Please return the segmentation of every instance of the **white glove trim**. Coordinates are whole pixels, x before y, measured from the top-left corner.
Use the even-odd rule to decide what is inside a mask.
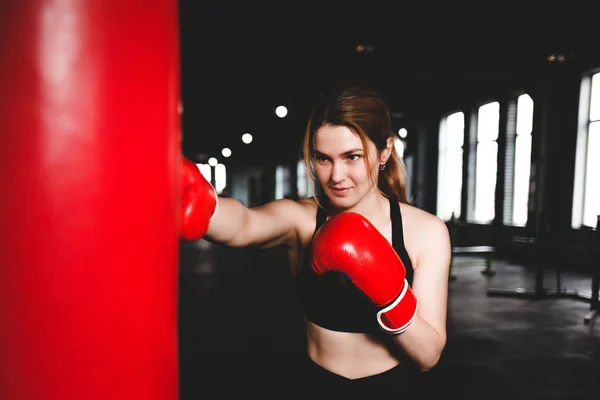
[[[409,287],[408,282],[405,277],[404,282],[404,286],[402,291],[396,300],[388,306],[381,310],[377,314],[377,319],[380,326],[383,330],[389,333],[396,334],[401,333],[407,329],[414,319],[417,313],[418,305],[418,299],[417,301],[414,314],[408,322],[404,325],[396,329],[391,329],[386,326],[385,325],[382,320],[382,315],[397,306],[402,300],[406,294]]]

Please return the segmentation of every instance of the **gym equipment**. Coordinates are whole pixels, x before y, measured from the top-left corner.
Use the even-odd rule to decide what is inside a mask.
[[[575,290],[565,288],[562,284],[560,270],[556,270],[556,288],[551,290],[544,287],[544,263],[542,260],[543,253],[548,249],[556,246],[556,244],[548,243],[531,238],[517,237],[513,238],[514,242],[527,243],[536,247],[534,248],[535,256],[535,281],[533,290],[528,290],[524,288],[507,289],[499,288],[489,288],[486,293],[490,296],[507,296],[532,299],[561,298],[565,297],[590,302],[590,310],[584,318],[584,324],[589,324],[596,316],[598,312],[599,301],[600,277],[600,269],[598,265],[600,261],[600,215],[596,228],[596,245],[583,251],[590,251],[591,259],[594,264],[591,280],[591,291],[590,295],[585,294]]]
[[[181,131],[178,2],[169,0],[146,1],[88,0],[9,0],[0,2],[0,86],[2,90],[0,105],[0,185],[2,192],[0,247],[0,400],[174,400],[178,398],[177,302],[180,199]]]

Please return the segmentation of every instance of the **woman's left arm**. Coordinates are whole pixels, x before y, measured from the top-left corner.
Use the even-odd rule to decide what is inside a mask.
[[[423,371],[428,371],[438,363],[446,343],[446,324],[449,272],[451,253],[451,248],[448,230],[444,222],[434,215],[426,214],[419,217],[419,231],[409,233],[416,236],[413,246],[416,252],[413,284],[412,289],[418,301],[417,314],[408,328],[400,334],[393,335],[393,340],[416,364]]]

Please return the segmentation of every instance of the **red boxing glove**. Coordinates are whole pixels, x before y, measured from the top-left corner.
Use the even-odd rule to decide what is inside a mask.
[[[188,240],[198,240],[203,236],[208,228],[209,222],[216,210],[217,204],[217,195],[215,190],[209,182],[204,177],[201,173],[197,165],[184,157],[182,164],[182,186],[181,201],[182,217],[180,234],[183,239]]]
[[[317,232],[313,238],[311,254],[311,265],[317,276],[332,271],[344,273],[376,306],[382,308],[377,314],[378,322],[383,330],[389,333],[400,333],[407,329],[415,317],[417,309],[417,300],[406,278],[406,270],[400,258],[388,241],[368,220],[361,215],[353,212],[343,212],[327,220]]]

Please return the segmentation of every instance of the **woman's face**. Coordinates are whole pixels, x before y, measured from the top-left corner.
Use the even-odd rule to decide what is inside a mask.
[[[317,178],[333,206],[344,209],[351,208],[361,201],[366,195],[375,191],[376,186],[368,173],[372,170],[376,179],[378,173],[379,159],[375,145],[368,140],[368,149],[364,150],[360,137],[348,128],[343,126],[324,125],[315,132],[314,141],[314,159]],[[369,151],[369,156],[372,163],[369,167],[365,162],[365,151]]]

